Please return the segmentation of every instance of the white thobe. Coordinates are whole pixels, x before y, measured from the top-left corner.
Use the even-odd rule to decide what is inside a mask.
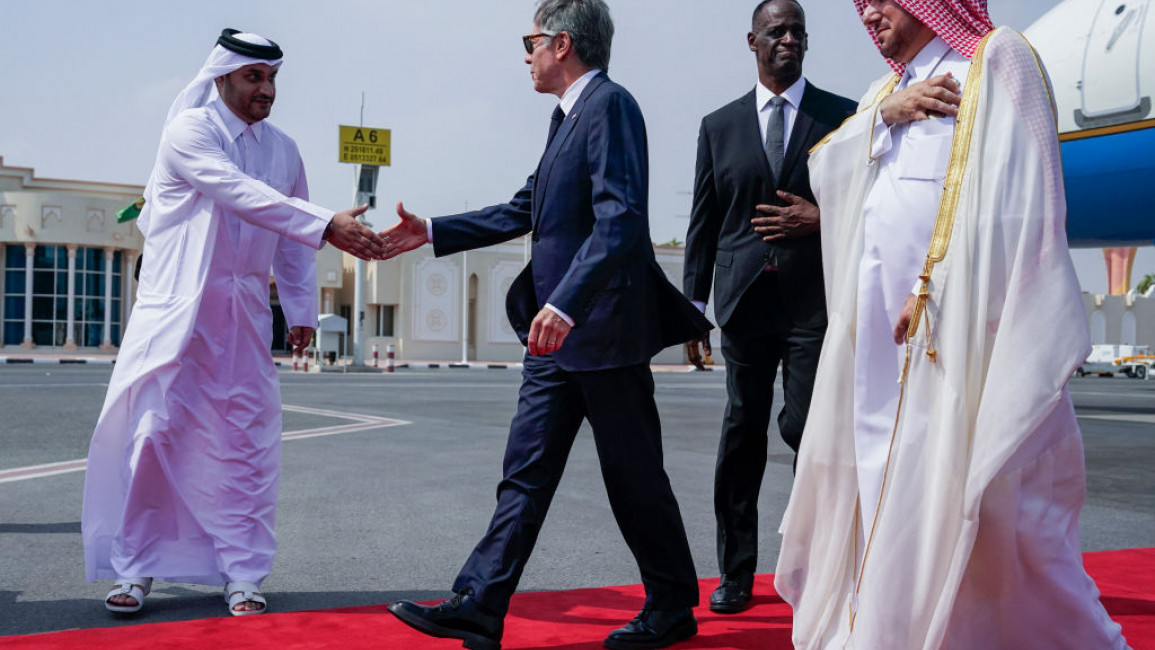
[[[82,524],[88,580],[140,577],[215,585],[230,581],[260,582],[270,572],[275,549],[274,520],[280,465],[281,410],[278,381],[271,357],[272,318],[269,303],[269,270],[274,270],[280,302],[290,326],[316,326],[315,256],[333,212],[308,203],[307,181],[294,140],[266,121],[247,126],[218,99],[180,114],[165,129],[139,225],[146,239],[138,293],[90,447]]]
[[[878,234],[872,213],[893,191],[873,157],[876,114],[889,80],[879,80],[863,100],[860,111],[810,154],[811,184],[822,212],[823,261],[829,320],[792,494],[784,516],[775,587],[793,609],[793,642],[798,650],[1118,650],[1126,647],[1118,625],[1111,621],[1082,565],[1077,520],[1085,490],[1081,438],[1066,383],[1090,349],[1086,320],[1065,238],[1065,206],[1055,118],[1045,73],[1024,38],[1002,27],[984,37],[969,68],[931,237],[922,230],[922,261],[891,259],[891,243]],[[892,331],[898,308],[916,283],[912,274],[888,279],[863,266],[859,255],[872,256],[870,239],[885,270],[905,263],[918,276],[924,259],[928,269],[924,317],[909,342],[905,381],[887,427],[886,477],[866,550],[857,548],[863,475],[878,470],[858,467],[860,449],[861,381],[845,369],[866,355],[896,369]],[[863,324],[863,311],[880,314],[879,299],[895,309],[885,322]],[[904,213],[885,234],[895,238],[913,227]],[[940,190],[909,184],[902,191],[936,193]],[[904,146],[914,139],[909,131],[891,146]],[[893,384],[896,374],[864,381]],[[881,288],[863,293],[862,282],[876,282]]]
[[[857,328],[860,345],[854,362],[855,394],[855,439],[862,519],[861,533],[867,537],[873,523],[897,407],[904,348],[893,343],[893,331],[905,301],[918,280],[933,231],[951,148],[955,117],[910,122],[888,128],[877,115],[871,154],[879,174],[863,205],[863,245],[859,270]],[[961,87],[965,81],[970,62],[939,37],[933,38],[909,64],[895,91],[949,72]]]

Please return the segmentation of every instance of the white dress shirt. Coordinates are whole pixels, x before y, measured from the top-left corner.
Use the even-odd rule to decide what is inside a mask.
[[[797,81],[789,87],[780,95],[785,101],[783,105],[783,118],[785,131],[783,139],[784,149],[788,149],[793,128],[806,86],[806,81],[804,77],[800,77]],[[771,111],[770,100],[777,95],[759,81],[755,88],[755,98],[759,113],[759,126],[762,144],[766,143],[767,129],[767,124]]]
[[[855,380],[856,446],[860,476],[862,519],[868,531],[873,520],[899,395],[898,381],[903,362],[904,348],[893,343],[893,332],[906,299],[918,283],[934,229],[954,133],[955,117],[947,117],[917,121],[887,127],[881,120],[881,111],[876,119],[871,155],[880,170],[863,206],[863,248],[859,272],[857,326],[859,345],[854,362]],[[936,36],[909,63],[897,89],[949,72],[962,87],[971,62]]]

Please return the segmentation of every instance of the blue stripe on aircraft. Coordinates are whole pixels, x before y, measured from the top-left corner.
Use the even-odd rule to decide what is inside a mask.
[[[1151,199],[1155,191],[1155,127],[1061,142],[1061,149],[1068,210],[1067,238],[1072,246],[1091,247],[1122,244],[1147,245],[1155,241],[1155,202]]]

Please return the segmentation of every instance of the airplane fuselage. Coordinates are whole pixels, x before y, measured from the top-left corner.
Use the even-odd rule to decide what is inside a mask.
[[[1152,105],[1155,94],[1155,5],[1151,0],[1064,0],[1024,32],[1039,54],[1051,78],[1057,108],[1068,212],[1068,237],[1073,247],[1131,246],[1155,243],[1155,203],[1150,199],[1155,186],[1155,112]]]

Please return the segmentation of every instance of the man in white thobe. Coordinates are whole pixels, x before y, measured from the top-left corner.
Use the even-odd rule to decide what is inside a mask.
[[[304,167],[294,141],[266,120],[275,98],[275,78],[281,62],[281,48],[263,37],[225,29],[201,71],[172,104],[138,224],[146,240],[136,300],[91,445],[85,485],[82,525],[88,580],[116,579],[105,603],[110,612],[138,612],[155,579],[224,586],[231,614],[240,615],[266,611],[259,584],[270,573],[275,549],[274,522],[280,463],[281,413],[279,387],[271,356],[272,318],[269,303],[269,271],[273,268],[292,346],[299,352],[309,343],[318,317],[314,252],[327,242],[368,260],[382,253],[380,238],[356,219],[366,208],[337,213],[309,203]]]
[[[860,111],[811,153],[811,181],[821,210],[829,324],[792,496],[783,523],[776,587],[794,609],[793,638],[796,648],[919,649],[1119,649],[1127,646],[1098,600],[1098,592],[1082,567],[1077,523],[1085,490],[1082,443],[1065,383],[1089,350],[1086,322],[1064,235],[1065,209],[1055,121],[1046,75],[1027,42],[1011,29],[992,29],[984,0],[855,0],[864,23],[896,73],[874,83],[860,104]]]

